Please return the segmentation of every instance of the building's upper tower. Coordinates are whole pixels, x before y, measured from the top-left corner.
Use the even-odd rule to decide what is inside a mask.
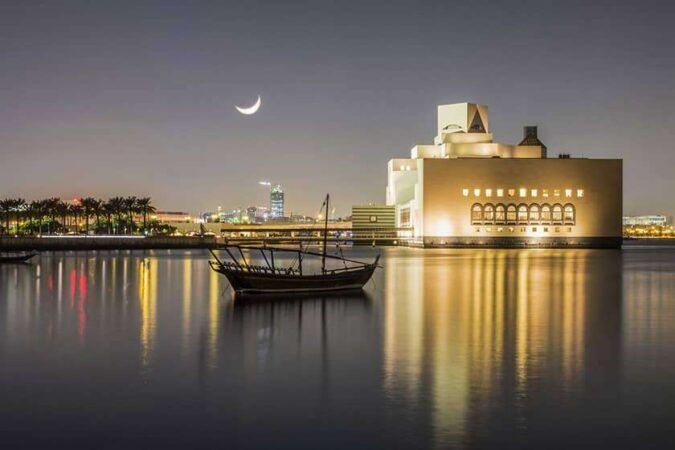
[[[546,158],[546,147],[538,140],[536,127],[528,126],[525,130],[525,139],[518,145],[512,145],[494,142],[489,123],[488,107],[484,105],[469,103],[438,105],[437,128],[437,134],[434,140],[434,145],[419,144],[411,149],[411,158],[477,158],[485,157],[514,158]]]
[[[443,104],[438,106],[438,122],[437,135],[440,136],[442,132],[455,132],[459,131],[479,133],[489,133],[489,126],[488,107],[485,105],[481,105],[470,103]]]

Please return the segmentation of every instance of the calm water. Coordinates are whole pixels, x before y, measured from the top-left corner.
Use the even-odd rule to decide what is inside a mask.
[[[317,297],[249,303],[234,300],[226,280],[209,269],[206,255],[199,252],[118,252],[43,254],[26,266],[0,266],[0,447],[5,448],[334,448],[673,448],[675,415],[675,249],[651,248],[619,251],[553,250],[440,250],[384,249],[383,265],[362,295]],[[370,258],[375,249],[349,250],[351,257]]]

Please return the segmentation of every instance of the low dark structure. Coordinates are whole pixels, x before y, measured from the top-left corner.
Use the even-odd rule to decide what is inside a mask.
[[[215,237],[157,236],[68,236],[16,237],[6,236],[0,238],[0,251],[71,251],[104,250],[166,249],[200,249],[213,248],[216,244]]]
[[[14,254],[6,255],[0,254],[0,264],[10,264],[25,263],[36,255],[36,253],[32,252],[31,253],[21,254]]]

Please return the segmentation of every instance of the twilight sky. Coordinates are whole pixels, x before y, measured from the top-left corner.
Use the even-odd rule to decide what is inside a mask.
[[[435,133],[436,104],[468,101],[488,104],[495,140],[513,143],[520,139],[523,125],[536,123],[551,155],[563,152],[592,157],[624,158],[625,213],[675,213],[675,2],[625,1],[358,1],[77,1],[4,1],[0,2],[0,197],[8,197],[150,195],[160,209],[199,211],[267,203],[267,192],[257,182],[265,179],[285,186],[287,211],[315,214],[326,191],[331,193],[342,216],[354,203],[383,202],[387,160],[406,156],[415,143],[430,143]],[[260,93],[264,104],[254,117],[237,114],[233,104],[250,105]]]

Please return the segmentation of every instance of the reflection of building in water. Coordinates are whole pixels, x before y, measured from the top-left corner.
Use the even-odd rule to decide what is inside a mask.
[[[142,260],[138,262],[138,271],[139,275],[138,284],[139,293],[140,331],[141,359],[143,366],[147,366],[151,363],[155,346],[157,317],[157,295],[158,281],[157,260],[154,258],[146,260]]]
[[[396,207],[396,227],[413,228],[414,238],[411,244],[426,246],[571,246],[585,246],[620,247],[622,233],[622,160],[616,159],[572,158],[568,155],[548,159],[546,146],[537,137],[537,127],[525,127],[523,139],[517,146],[494,142],[490,131],[487,106],[468,103],[438,105],[438,131],[433,145],[417,145],[411,149],[410,158],[393,159],[388,163],[387,204]]]
[[[219,283],[221,277],[214,271],[209,271],[209,293],[208,316],[208,333],[207,360],[208,366],[211,370],[217,366],[218,335],[218,331],[221,318],[220,315],[220,298]]]
[[[672,354],[672,346],[675,341],[675,328],[672,320],[675,316],[675,282],[672,249],[659,250],[651,250],[643,261],[633,260],[633,266],[627,272],[624,285],[625,306],[624,319],[626,326],[624,335],[627,377],[651,376],[656,371],[660,372],[660,379],[673,379],[675,375],[675,367],[672,363],[672,359],[664,356]]]
[[[183,262],[183,272],[182,281],[183,287],[182,310],[182,352],[188,352],[190,343],[189,338],[191,337],[192,305],[192,297],[193,293],[192,280],[193,275],[192,270],[192,258],[186,258]]]
[[[606,387],[616,381],[620,359],[621,270],[620,255],[613,252],[539,250],[459,252],[456,259],[426,257],[413,262],[408,258],[389,258],[386,265],[384,369],[385,387],[389,396],[403,396],[413,409],[425,401],[421,393],[430,393],[432,405],[430,413],[436,443],[461,442],[477,439],[467,427],[467,423],[485,423],[486,429],[498,429],[510,421],[517,430],[519,420],[537,421],[528,415],[536,402],[565,402],[568,398],[549,399],[539,384],[543,380],[564,385],[563,392],[569,397],[591,395],[599,379]],[[496,421],[493,428],[486,426],[488,421]],[[589,272],[595,277],[592,281],[587,278]]]

